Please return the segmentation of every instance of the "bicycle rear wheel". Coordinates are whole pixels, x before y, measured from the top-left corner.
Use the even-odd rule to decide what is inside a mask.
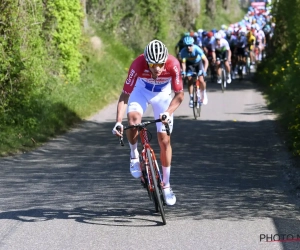
[[[162,218],[163,224],[166,225],[166,219],[163,204],[163,196],[162,192],[161,183],[160,177],[157,170],[158,167],[152,156],[150,149],[148,147],[147,151],[147,155],[152,178],[154,193],[155,205],[157,204],[159,210]]]
[[[201,104],[198,101],[197,92],[197,88],[194,84],[193,91],[193,111],[194,117],[196,120],[199,116],[200,117],[201,108]]]

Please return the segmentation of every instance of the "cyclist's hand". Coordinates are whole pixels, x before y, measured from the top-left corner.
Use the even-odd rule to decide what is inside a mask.
[[[181,74],[183,79],[184,78],[186,77],[186,72],[182,72]]]
[[[207,72],[205,71],[203,71],[203,76],[206,77],[207,76]]]
[[[112,131],[113,134],[118,136],[122,136],[123,132],[123,125],[119,122],[117,122],[114,127]],[[119,129],[119,130],[117,129],[118,127]]]
[[[167,112],[163,112],[165,113],[161,113],[159,118],[163,121],[161,122],[165,124],[167,123],[171,123],[171,121],[170,114]],[[165,116],[165,119],[163,119],[163,116]]]

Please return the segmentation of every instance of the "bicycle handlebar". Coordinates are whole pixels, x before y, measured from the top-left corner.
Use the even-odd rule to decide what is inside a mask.
[[[123,129],[124,131],[131,128],[144,128],[150,124],[154,123],[161,122],[166,119],[166,115],[164,115],[163,114],[162,119],[158,119],[144,122],[141,123],[128,126],[125,126]],[[170,130],[169,125],[168,123],[163,125],[165,125],[167,135],[170,136]],[[120,138],[119,136],[119,141],[122,147],[123,146],[124,146],[123,138],[123,134]],[[119,132],[121,131],[121,127],[120,126],[116,126],[118,127],[116,128]]]

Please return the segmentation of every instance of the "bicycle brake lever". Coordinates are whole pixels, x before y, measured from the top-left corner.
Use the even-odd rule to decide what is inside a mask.
[[[124,146],[123,135],[119,137],[119,142],[121,146]],[[116,127],[117,131],[121,132],[121,128],[122,127],[118,126]]]
[[[170,131],[169,124],[168,123],[164,124],[165,126],[167,135],[170,136]],[[164,120],[168,117],[165,115],[164,115],[162,116],[162,120]]]
[[[121,146],[124,146],[123,136],[121,137],[119,137],[119,141]]]

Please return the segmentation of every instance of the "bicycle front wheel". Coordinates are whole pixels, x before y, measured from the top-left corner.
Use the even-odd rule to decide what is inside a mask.
[[[197,92],[197,88],[194,84],[193,93],[193,111],[194,117],[196,120],[199,116],[200,117],[201,108],[201,104],[202,103],[198,102]]]
[[[148,147],[147,151],[147,155],[150,169],[153,185],[154,193],[154,197],[162,218],[163,224],[166,225],[166,219],[163,204],[162,193],[161,182],[159,174],[157,170],[158,167],[155,160],[153,158],[150,150]]]

